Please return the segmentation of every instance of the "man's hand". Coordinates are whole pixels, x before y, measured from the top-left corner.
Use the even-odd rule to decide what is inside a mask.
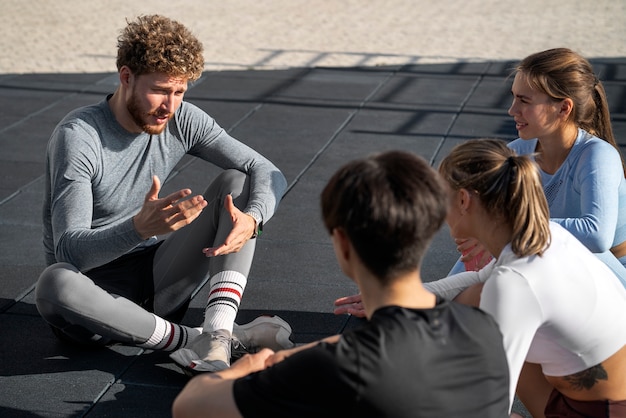
[[[274,353],[266,358],[265,363],[265,367],[270,367],[280,362],[289,357],[295,353],[309,348],[317,344],[319,342],[314,342],[305,345],[299,346],[289,349],[281,350]]]
[[[217,372],[215,373],[224,379],[236,379],[264,369],[269,366],[267,366],[266,360],[274,354],[274,351],[268,348],[264,348],[257,352],[250,354],[246,354],[232,364],[230,368]]]
[[[339,341],[341,335],[337,334],[309,343],[297,346],[290,349],[281,350],[274,353],[274,354],[267,357],[265,363],[265,367],[270,367],[280,362],[294,354],[298,352],[306,350],[311,348],[317,345],[321,342],[325,342],[335,344]]]
[[[140,236],[145,239],[155,235],[159,235],[169,233],[177,230],[193,222],[200,214],[207,204],[203,196],[199,195],[186,199],[185,198],[191,194],[191,190],[187,189],[182,189],[169,195],[164,198],[158,196],[161,186],[160,180],[157,176],[153,176],[153,181],[152,186],[147,194],[143,205],[138,214],[134,216],[133,220],[135,228]]]
[[[227,418],[231,417],[242,418],[235,400],[232,388],[235,380],[266,368],[266,359],[273,354],[272,350],[265,348],[256,353],[245,355],[231,365],[231,367],[214,373],[202,373],[192,378],[174,400],[172,407],[172,414],[174,418],[214,417]]]
[[[204,248],[203,253],[208,257],[223,255],[239,251],[248,240],[253,236],[256,226],[256,222],[253,217],[242,212],[234,205],[232,196],[228,195],[225,199],[224,206],[230,215],[233,227],[230,233],[222,244],[216,247]]]
[[[344,297],[337,299],[334,303],[335,307],[334,312],[337,315],[346,314],[350,314],[357,317],[365,317],[365,311],[363,307],[361,296],[360,294]]]

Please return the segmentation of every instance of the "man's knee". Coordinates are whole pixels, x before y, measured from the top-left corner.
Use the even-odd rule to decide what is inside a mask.
[[[58,293],[72,281],[81,272],[75,267],[68,263],[57,263],[47,267],[41,274],[36,285],[36,297],[45,296]]]
[[[73,285],[80,274],[79,270],[71,264],[65,263],[56,263],[46,268],[41,274],[36,285],[35,292],[35,300],[37,308],[42,316],[47,319],[53,316],[57,313],[57,307],[61,305],[71,305],[71,298],[77,294]]]
[[[234,169],[228,169],[230,170],[225,170],[218,175],[204,193],[205,198],[213,197],[217,194],[221,197],[231,194],[235,200],[240,196],[247,200],[249,191],[249,176],[242,172]]]
[[[238,170],[232,169],[225,170],[216,177],[216,180],[223,182],[226,184],[237,185],[242,186],[246,180],[248,176],[244,173]]]
[[[36,306],[43,319],[50,325],[55,336],[62,341],[67,343],[91,346],[102,346],[108,344],[110,340],[95,334],[76,322],[80,323],[81,304],[85,303],[85,297],[94,291],[87,286],[95,286],[87,276],[82,275],[78,269],[69,263],[56,263],[45,269],[40,276],[35,289]]]

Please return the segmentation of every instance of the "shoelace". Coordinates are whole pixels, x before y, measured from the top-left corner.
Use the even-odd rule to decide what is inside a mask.
[[[246,354],[256,352],[251,347],[249,348],[236,337],[233,335],[230,340],[231,340],[232,348],[231,357],[235,358],[239,358]]]
[[[233,335],[234,336],[226,336],[222,334],[210,334],[211,340],[217,341],[227,346],[231,346],[233,350],[234,349],[241,347],[245,348],[245,347],[241,341]]]
[[[232,345],[232,349],[238,349],[240,348],[245,350],[246,349],[247,349],[245,345],[236,337],[233,335],[230,339],[230,341]]]

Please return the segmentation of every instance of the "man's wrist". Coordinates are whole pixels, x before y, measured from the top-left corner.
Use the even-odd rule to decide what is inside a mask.
[[[254,212],[250,211],[243,212],[252,217],[255,221],[255,228],[251,238],[255,238],[262,234],[263,227],[263,223],[262,219],[259,215]]]
[[[144,237],[144,234],[139,230],[137,217],[139,216],[137,215],[136,215],[131,218],[131,222],[134,229],[137,235],[143,240],[149,239],[151,235],[147,236],[149,237]]]

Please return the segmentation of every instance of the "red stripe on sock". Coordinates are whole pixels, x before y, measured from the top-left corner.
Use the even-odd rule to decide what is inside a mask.
[[[210,296],[218,292],[230,292],[235,294],[240,300],[241,298],[241,292],[238,291],[232,288],[229,288],[226,287],[222,288],[217,288],[211,291],[209,295],[209,300],[210,298]]]
[[[168,340],[163,349],[167,349],[173,341],[175,332],[174,324],[168,322],[170,325],[171,330],[170,331],[170,335]]]

